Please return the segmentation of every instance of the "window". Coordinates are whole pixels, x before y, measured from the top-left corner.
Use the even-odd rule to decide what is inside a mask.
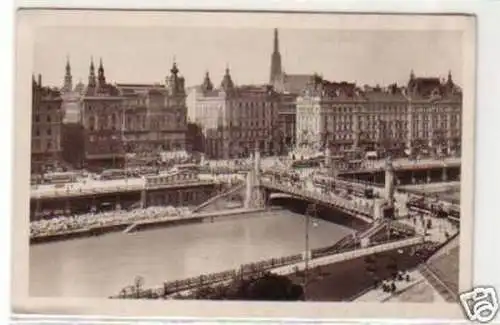
[[[94,116],[90,116],[92,117],[89,117],[88,123],[90,131],[94,131],[95,129],[95,125],[96,121]]]
[[[48,128],[46,131],[47,135],[50,136],[52,135],[52,131],[51,128]]]
[[[51,119],[52,120],[50,115],[47,115],[46,119],[47,123],[51,123]]]
[[[52,141],[49,140],[47,143],[47,150],[51,150],[52,148]]]
[[[35,117],[35,122],[40,122],[40,118],[39,114],[36,114]]]

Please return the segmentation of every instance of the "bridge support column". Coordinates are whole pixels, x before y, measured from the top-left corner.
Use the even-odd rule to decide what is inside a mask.
[[[442,170],[442,177],[441,177],[443,182],[446,182],[448,179],[448,175],[446,167],[445,166]]]
[[[91,208],[91,212],[95,213],[97,210],[96,200],[94,196],[92,199]]]
[[[39,216],[39,215],[41,211],[41,200],[39,199],[37,199],[35,203],[35,215],[38,216]]]
[[[115,209],[117,210],[121,210],[122,206],[121,208],[121,202],[120,197],[121,196],[117,195],[116,200]]]
[[[142,208],[146,208],[147,202],[147,195],[146,190],[141,190],[140,207]]]
[[[394,183],[394,170],[391,159],[386,160],[385,173],[385,195],[387,202],[393,203],[392,202],[394,197],[394,190],[395,192]]]
[[[256,150],[254,156],[254,165],[252,170],[247,174],[246,185],[245,197],[244,208],[263,208],[266,203],[266,196],[263,190],[259,185],[260,173],[260,154],[259,150]]]
[[[414,171],[412,171],[411,174],[411,182],[412,184],[416,184],[417,182]]]
[[[429,169],[426,173],[426,183],[431,183],[431,172]]]
[[[65,214],[67,215],[71,214],[71,204],[69,199],[66,199],[65,202]]]
[[[184,204],[184,194],[182,190],[177,190],[177,202],[176,202],[178,206],[183,206]]]

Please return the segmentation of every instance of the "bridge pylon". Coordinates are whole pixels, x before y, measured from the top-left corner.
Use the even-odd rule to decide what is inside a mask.
[[[260,160],[260,153],[258,149],[255,152],[253,159],[253,167],[247,175],[246,182],[246,186],[244,208],[261,208],[265,207],[266,203],[266,197],[264,189],[260,185],[260,171],[261,167]]]

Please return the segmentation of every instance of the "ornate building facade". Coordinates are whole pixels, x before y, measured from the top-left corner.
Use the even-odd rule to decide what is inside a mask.
[[[165,151],[186,151],[187,117],[186,96],[184,79],[179,73],[176,63],[174,63],[170,75],[166,77],[165,84],[116,84],[123,97],[123,104],[125,115],[123,130],[124,139],[128,153],[144,154],[149,153],[159,153]]]
[[[429,152],[460,153],[462,98],[461,90],[454,84],[450,73],[447,81],[442,81],[438,78],[416,78],[412,71],[407,87],[398,87],[395,83],[386,88],[365,86],[363,90],[354,84],[345,82],[337,83],[324,80],[318,76],[313,79],[297,99],[297,144],[327,147],[336,152],[354,149],[385,151],[398,154],[418,151],[422,153]]]
[[[208,158],[215,159],[226,159],[242,157],[247,157],[257,146],[263,155],[275,154],[279,151],[280,145],[283,141],[279,132],[278,122],[280,103],[280,96],[269,86],[235,86],[228,68],[225,73],[219,88],[215,89],[207,72],[202,85],[191,93],[194,108],[190,109],[190,121],[200,127],[205,142],[204,149]]]
[[[38,75],[38,81],[33,76],[32,87],[32,111],[31,156],[31,169],[32,173],[42,173],[57,166],[61,159],[61,125],[63,116],[61,95],[58,90],[43,86],[41,75]]]
[[[83,140],[84,148],[83,153],[84,165],[89,168],[98,167],[117,168],[123,166],[125,154],[122,135],[122,126],[124,118],[124,111],[122,106],[123,98],[116,87],[106,82],[102,59],[99,64],[97,77],[95,72],[94,62],[91,60],[89,71],[88,83],[81,100],[81,122],[83,129]]]

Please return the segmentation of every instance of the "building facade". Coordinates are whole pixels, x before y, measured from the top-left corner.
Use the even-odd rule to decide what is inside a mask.
[[[41,75],[38,75],[38,81],[33,76],[32,87],[32,106],[31,151],[31,173],[42,173],[57,168],[61,160],[61,125],[63,116],[61,95],[58,90],[43,86]]]
[[[203,147],[207,158],[214,159],[226,159],[242,157],[247,157],[257,147],[263,155],[272,155],[278,152],[283,141],[280,134],[278,124],[279,117],[280,97],[270,86],[235,86],[227,68],[219,89],[215,89],[207,72],[203,83],[194,94],[194,109],[190,110],[190,121],[200,127],[205,143]]]
[[[278,30],[274,29],[273,50],[271,56],[271,60],[270,77],[269,82],[280,95],[279,121],[278,123],[281,136],[284,140],[282,146],[281,153],[292,150],[295,146],[296,132],[296,99],[302,91],[312,79],[314,75],[302,74],[288,74],[283,71],[282,64],[282,60],[279,48],[279,39]]]
[[[179,151],[186,151],[187,116],[186,95],[183,77],[179,75],[179,70],[174,62],[170,75],[166,77],[165,84],[116,84],[123,97],[123,104],[125,115],[123,130],[124,139],[128,153],[140,154]]]
[[[106,82],[103,64],[101,59],[99,66],[97,78],[93,60],[91,60],[89,72],[89,78],[88,83],[81,100],[81,122],[83,129],[83,157],[84,161],[83,165],[90,169],[95,168],[121,168],[124,162],[125,154],[122,130],[122,126],[124,118],[123,101],[123,97],[116,87]]]
[[[416,78],[412,72],[407,87],[398,87],[395,83],[386,88],[366,86],[362,89],[354,84],[344,82],[338,83],[326,81],[317,76],[297,99],[297,126],[296,130],[297,144],[305,146],[328,147],[334,152],[340,152],[355,149],[366,151],[374,150],[395,155],[406,154],[417,151],[423,154],[432,152],[451,154],[460,152],[462,100],[461,90],[454,84],[450,73],[447,81],[442,81],[437,78]]]

